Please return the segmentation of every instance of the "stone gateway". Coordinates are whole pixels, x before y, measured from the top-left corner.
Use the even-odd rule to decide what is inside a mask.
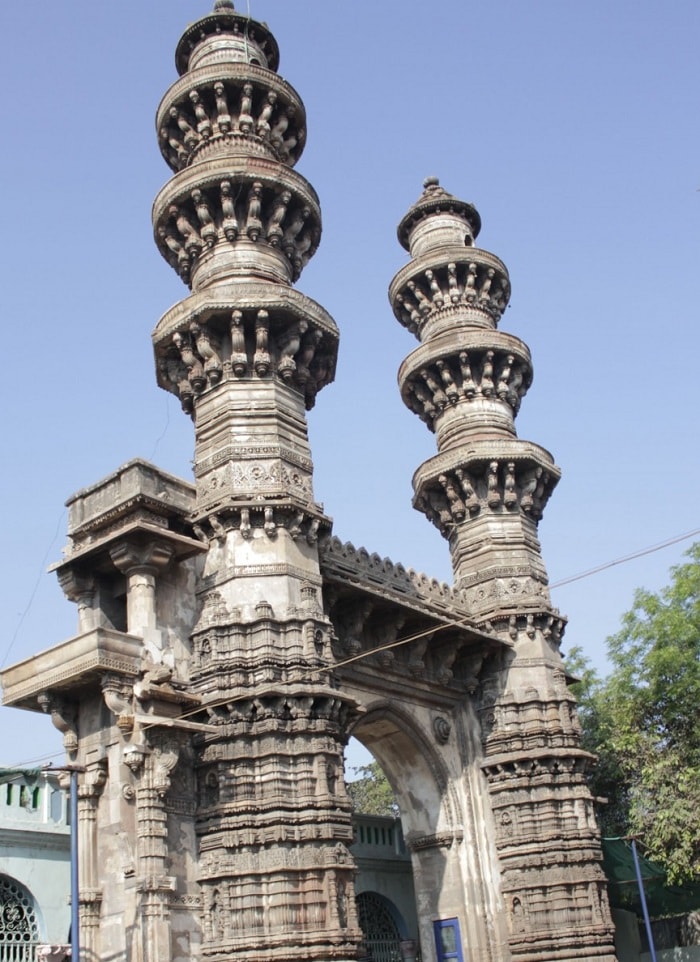
[[[269,28],[217,0],[213,12],[187,28],[176,50],[178,76],[156,112],[160,151],[174,174],[153,203],[154,241],[190,292],[158,321],[153,338],[158,385],[177,396],[195,426],[194,484],[136,460],[69,500],[69,550],[55,569],[66,594],[79,608],[79,635],[2,673],[5,704],[48,713],[63,733],[68,759],[84,768],[79,787],[81,939],[85,960],[137,962],[349,962],[363,957],[363,938],[354,891],[351,809],[343,778],[343,751],[355,734],[379,760],[396,794],[412,860],[423,962],[534,962],[615,959],[598,834],[585,774],[594,759],[581,749],[579,724],[558,649],[564,624],[550,601],[536,528],[560,473],[547,450],[517,437],[514,421],[533,374],[527,345],[497,327],[510,296],[508,272],[498,257],[476,246],[480,214],[430,177],[397,231],[410,259],[390,284],[394,315],[419,341],[398,374],[403,401],[435,435],[437,452],[414,473],[414,505],[442,532],[452,553],[452,588],[332,537],[330,519],[314,498],[306,413],[335,372],[339,330],[326,310],[293,287],[320,242],[321,214],[315,190],[295,169],[306,140],[305,104],[278,72],[278,46]]]

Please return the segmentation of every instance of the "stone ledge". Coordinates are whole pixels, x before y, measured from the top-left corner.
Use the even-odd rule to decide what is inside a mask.
[[[40,712],[42,709],[38,702],[38,696],[46,692],[67,693],[74,694],[98,681],[102,673],[113,672],[135,679],[141,671],[141,661],[143,642],[141,638],[106,628],[99,628],[87,633],[77,636],[9,668],[0,673],[0,681],[3,691],[3,705],[12,706]]]

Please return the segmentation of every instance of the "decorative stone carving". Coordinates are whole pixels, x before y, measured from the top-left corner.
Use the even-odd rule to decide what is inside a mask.
[[[59,697],[47,694],[40,694],[37,699],[42,711],[50,713],[52,723],[63,735],[63,744],[67,753],[72,756],[77,750],[79,745],[77,727],[77,711],[75,705]]]
[[[433,729],[436,740],[441,744],[445,745],[448,741],[451,733],[451,726],[448,720],[441,716],[435,716],[433,720]]]

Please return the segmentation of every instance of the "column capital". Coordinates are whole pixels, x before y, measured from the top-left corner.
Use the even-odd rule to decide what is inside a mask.
[[[175,553],[173,546],[163,540],[155,538],[147,542],[121,541],[109,548],[110,559],[121,573],[128,575],[144,569],[153,575],[166,568],[173,558]]]

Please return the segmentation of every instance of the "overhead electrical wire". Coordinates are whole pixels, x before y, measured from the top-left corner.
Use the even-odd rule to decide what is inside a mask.
[[[598,573],[612,567],[655,552],[672,545],[696,536],[700,535],[700,528],[691,531],[629,554],[560,580],[550,585],[550,590],[555,589]]]
[[[563,579],[550,585],[550,590],[558,588],[593,575],[612,567],[639,558],[700,535],[700,529],[693,530],[639,550]],[[334,664],[312,669],[311,674],[317,674],[334,670],[383,652],[407,644],[451,627],[474,627],[465,621],[460,621],[438,624],[422,631],[357,654]],[[251,692],[243,692],[238,696],[200,706],[176,717],[180,720],[184,720],[207,709],[211,709],[251,698]],[[29,610],[38,586],[38,580],[29,603],[23,614],[6,654],[5,661],[11,649],[20,627]],[[27,767],[38,761],[59,757],[62,753],[58,752],[32,759],[25,763],[18,763],[17,767]],[[156,726],[144,726],[145,729]],[[58,533],[58,528],[52,543]]]

